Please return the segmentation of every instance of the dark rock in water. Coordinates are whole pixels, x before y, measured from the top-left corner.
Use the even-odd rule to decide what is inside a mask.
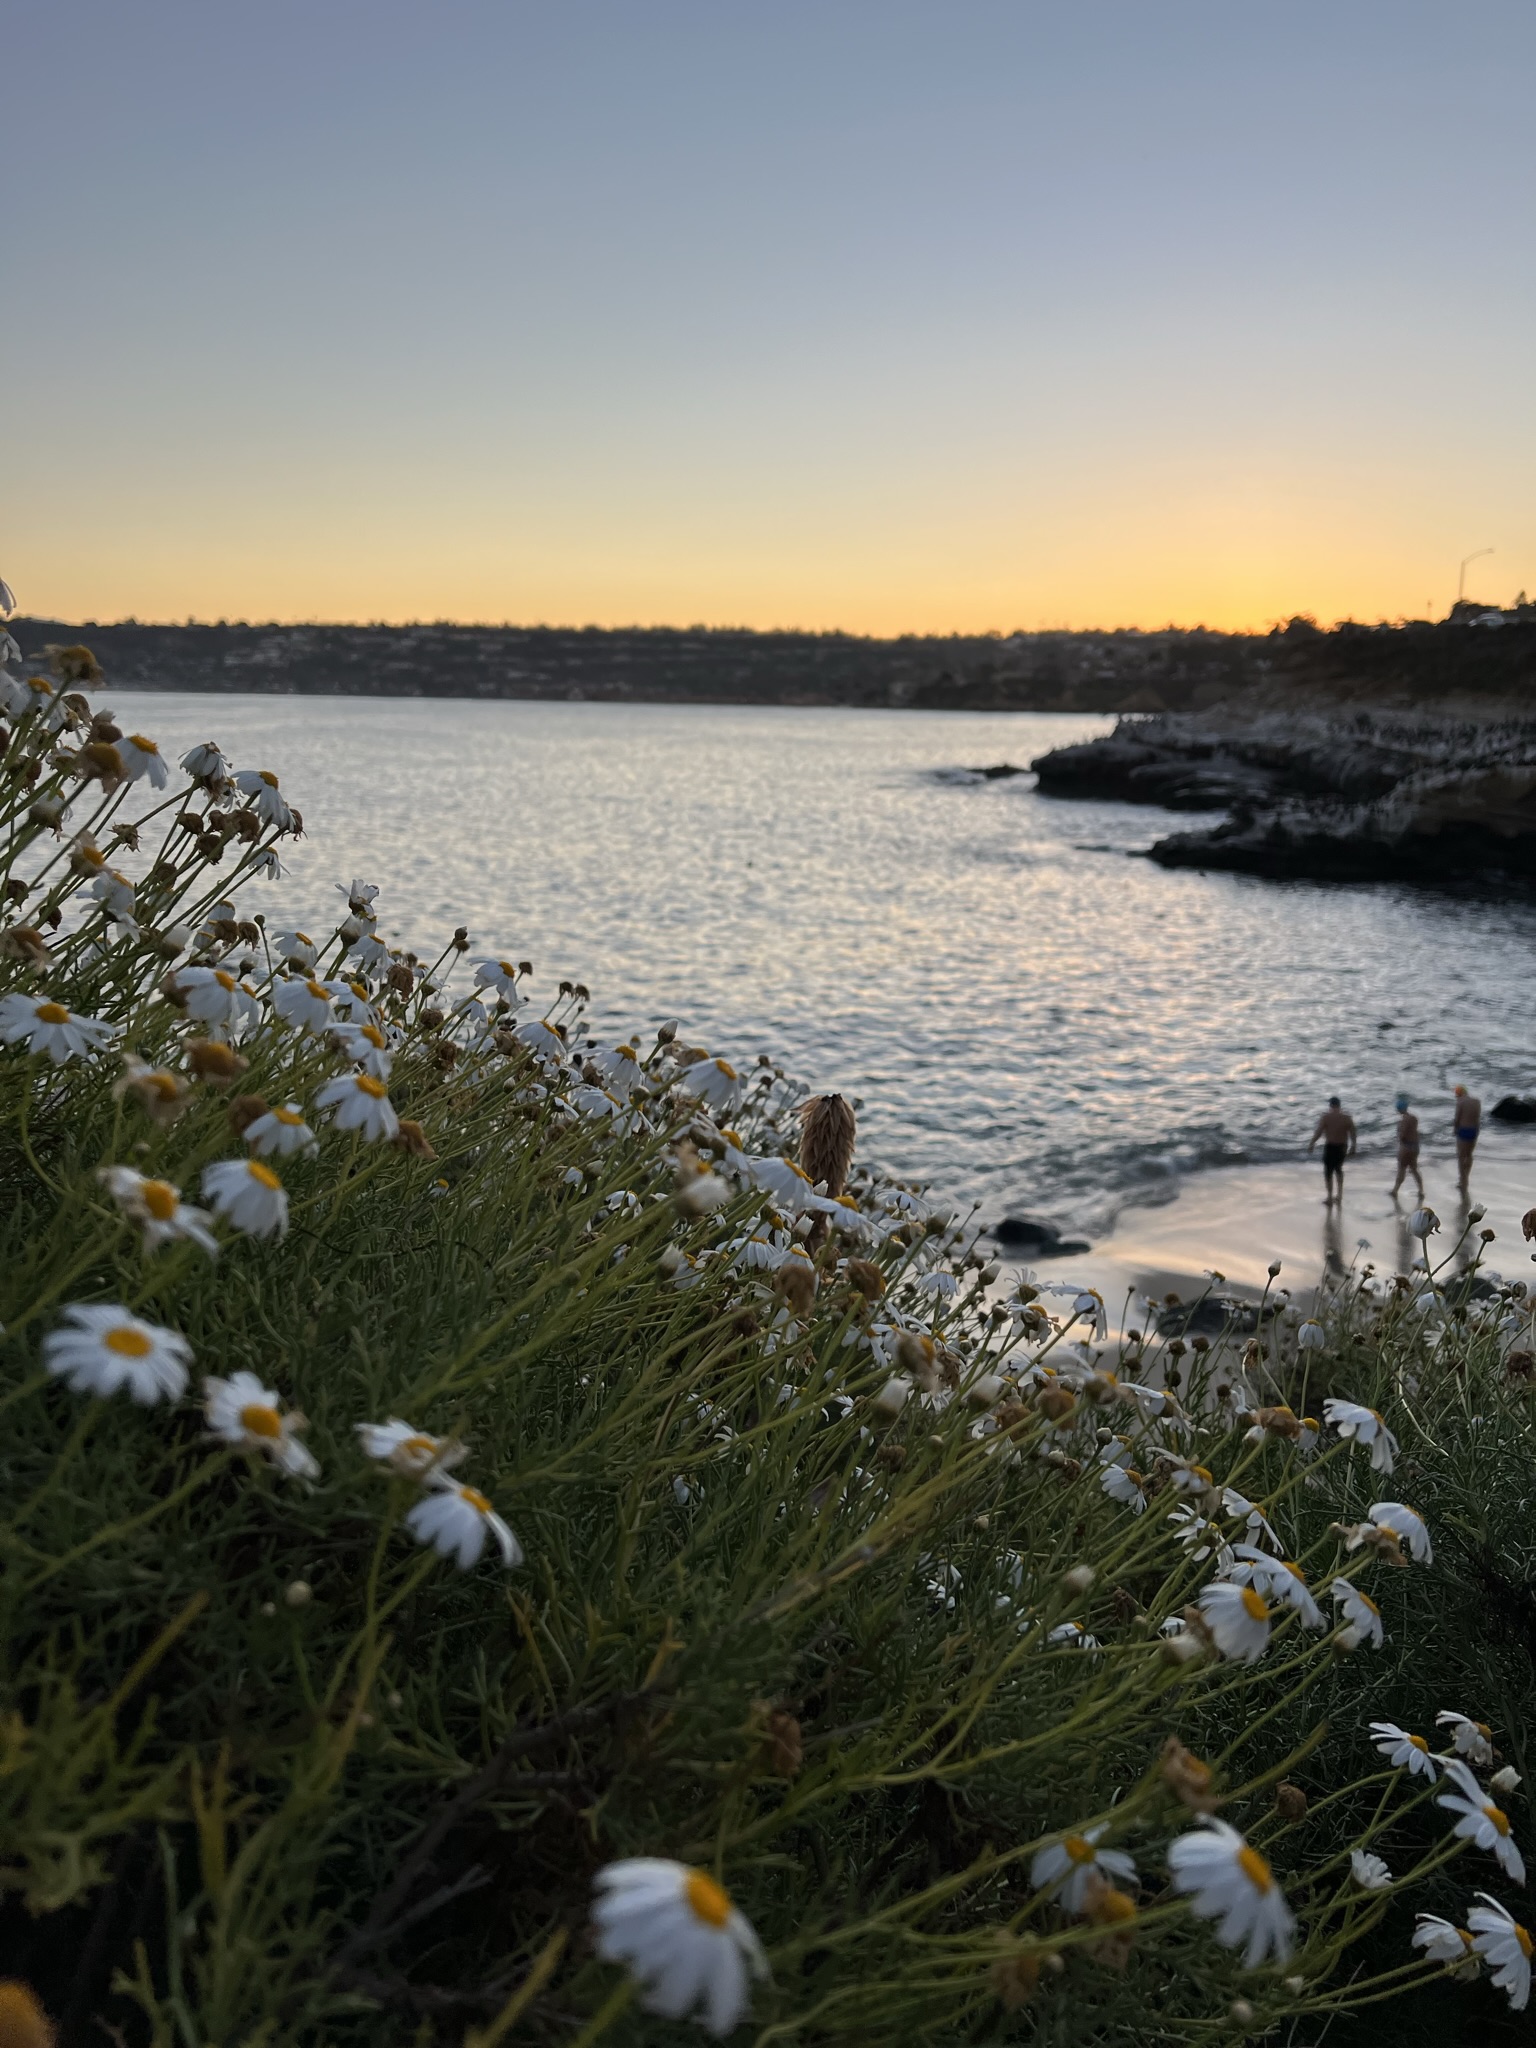
[[[974,769],[968,771],[987,780],[1007,779],[1028,773],[1029,769],[1013,764],[1004,762]]]
[[[1259,1327],[1260,1306],[1220,1295],[1211,1294],[1194,1303],[1170,1305],[1160,1311],[1157,1318],[1158,1331],[1165,1336],[1182,1335],[1216,1336],[1224,1332],[1247,1334]],[[1269,1317],[1276,1312],[1276,1305],[1266,1304],[1264,1314]]]
[[[1043,1257],[1074,1256],[1086,1253],[1090,1248],[1088,1241],[1062,1238],[1053,1226],[1028,1219],[1009,1216],[990,1228],[990,1234],[998,1244],[1009,1248],[1032,1252]]]
[[[1491,1119],[1514,1124],[1525,1124],[1536,1123],[1536,1099],[1507,1095],[1494,1104],[1489,1113]]]
[[[1093,741],[1054,750],[1033,762],[1041,793],[1053,796],[1149,803],[1176,809],[1226,809],[1236,804],[1262,802],[1275,795],[1275,780],[1261,768],[1244,764],[1210,742],[1177,748],[1141,736],[1145,728],[1133,727]]]

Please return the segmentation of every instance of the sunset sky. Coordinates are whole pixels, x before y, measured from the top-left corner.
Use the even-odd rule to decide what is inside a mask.
[[[414,619],[829,626],[876,633],[1186,622],[1261,627],[1294,611],[1372,619],[1446,609],[1462,555],[1491,546],[1467,587],[1493,599],[1536,588],[1536,11],[1527,0],[690,0],[301,0],[53,0],[12,14],[7,33],[1,568],[28,613],[68,618]]]

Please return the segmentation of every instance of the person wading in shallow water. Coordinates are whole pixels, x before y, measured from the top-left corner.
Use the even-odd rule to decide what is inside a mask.
[[[1463,1085],[1457,1084],[1454,1091],[1455,1098],[1453,1119],[1460,1189],[1464,1197],[1468,1191],[1469,1178],[1475,1148],[1480,1134],[1481,1101],[1469,1093]]]
[[[1321,1137],[1323,1144],[1322,1162],[1325,1175],[1325,1206],[1342,1201],[1343,1167],[1346,1157],[1353,1155],[1356,1149],[1357,1135],[1354,1119],[1342,1110],[1339,1097],[1329,1097],[1328,1106],[1319,1119],[1307,1149],[1309,1155]]]
[[[1418,1119],[1410,1109],[1407,1095],[1398,1095],[1395,1106],[1399,1113],[1396,1130],[1397,1144],[1397,1176],[1391,1191],[1395,1200],[1409,1173],[1414,1178],[1421,1204],[1424,1196],[1424,1186],[1419,1168],[1420,1133]]]

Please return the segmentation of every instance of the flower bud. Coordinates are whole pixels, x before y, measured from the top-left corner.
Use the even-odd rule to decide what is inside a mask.
[[[1092,1588],[1097,1576],[1094,1568],[1086,1564],[1081,1564],[1070,1569],[1063,1575],[1062,1584],[1064,1589],[1075,1597],[1084,1595]]]

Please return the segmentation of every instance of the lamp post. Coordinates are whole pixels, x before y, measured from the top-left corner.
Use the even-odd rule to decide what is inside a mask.
[[[1496,552],[1495,547],[1487,547],[1473,552],[1461,561],[1458,579],[1457,604],[1462,603],[1464,596],[1465,571],[1470,562]]]

